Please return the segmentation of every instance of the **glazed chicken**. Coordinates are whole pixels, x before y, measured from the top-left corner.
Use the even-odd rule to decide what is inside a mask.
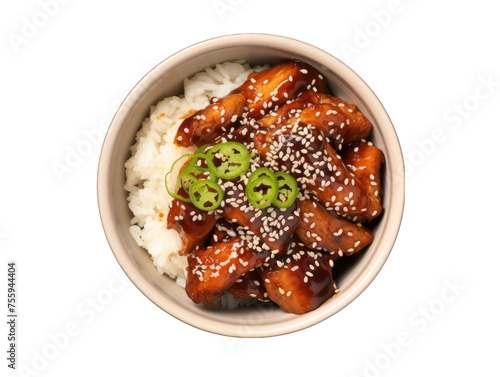
[[[229,287],[228,292],[236,297],[249,299],[253,298],[262,301],[269,301],[267,294],[260,277],[256,269],[253,269],[248,272],[236,280],[236,281],[233,285]],[[230,223],[222,218],[217,223],[212,234],[211,245],[214,246],[227,241],[236,236],[236,235],[243,236],[247,233],[243,227],[234,222]],[[205,305],[210,306],[214,299],[218,298],[220,295],[215,295],[205,300]]]
[[[175,230],[180,234],[182,241],[182,249],[178,251],[180,255],[186,255],[189,251],[193,250],[198,246],[202,245],[209,236],[217,222],[216,216],[212,213],[198,209],[193,204],[174,199],[167,217],[167,227]]]
[[[371,231],[363,226],[358,226],[345,219],[341,218],[327,210],[318,203],[311,199],[307,199],[299,202],[300,206],[300,220],[295,230],[296,234],[299,238],[308,248],[328,251],[332,255],[334,260],[345,255],[351,255],[360,251],[373,241],[373,235]]]
[[[175,142],[178,146],[187,147],[194,145],[200,147],[205,144],[211,143],[218,135],[227,131],[227,127],[242,115],[246,99],[242,94],[234,94],[220,99],[212,98],[209,106],[197,112],[183,121],[177,133]]]
[[[225,199],[216,213],[228,220],[235,221],[246,229],[260,237],[264,242],[263,247],[268,248],[274,254],[283,254],[287,250],[289,241],[299,220],[293,213],[297,211],[298,205],[295,201],[290,207],[271,211],[267,208],[261,209],[256,209],[250,205],[245,195],[244,186],[246,176],[240,180],[235,182],[228,181],[226,184]]]
[[[317,129],[322,131],[323,134],[335,148],[340,151],[343,145],[347,145],[357,140],[368,137],[372,128],[372,124],[356,107],[356,106],[331,95],[311,91],[307,91],[301,95],[295,100],[283,106],[259,120],[264,128],[269,128],[274,125],[296,124],[301,123],[313,126]]]
[[[268,295],[266,289],[262,280],[259,273],[258,273],[256,269],[250,271],[243,276],[234,283],[228,290],[229,293],[236,297],[242,298],[253,299],[251,298],[257,299],[260,301],[269,301]]]
[[[269,252],[264,250],[259,252],[252,243],[251,236],[250,240],[240,237],[233,237],[229,241],[220,243],[215,246],[209,246],[208,248],[195,250],[188,254],[188,262],[186,286],[186,291],[188,295],[195,303],[199,303],[211,295],[216,295],[222,293],[232,286],[240,277],[259,265],[269,256]]]
[[[382,165],[385,161],[383,153],[372,143],[362,139],[362,140],[352,143],[345,152],[343,159],[346,165],[359,180],[364,184],[372,198],[372,200],[380,202],[382,194],[382,190],[380,182],[380,172]]]
[[[240,143],[249,151],[249,169],[236,178],[216,179],[224,198],[216,209],[205,210],[181,200],[188,196],[189,187],[180,187],[168,215],[167,226],[179,232],[184,246],[178,253],[188,256],[186,291],[191,300],[209,306],[226,292],[238,298],[273,302],[289,313],[300,314],[316,309],[339,291],[332,277],[333,262],[339,258],[362,252],[374,240],[370,222],[383,212],[381,178],[384,154],[368,140],[373,126],[369,120],[355,105],[330,94],[326,81],[317,70],[304,62],[288,61],[265,70],[251,74],[242,85],[223,98],[212,98],[208,106],[185,118],[176,133],[175,144],[185,147],[206,145],[207,150],[223,144]],[[264,167],[275,173],[288,173],[296,181],[298,193],[290,205],[282,208],[275,203],[259,209],[247,196],[253,172]],[[265,195],[269,187],[265,185],[258,188],[259,195]],[[196,167],[208,171],[202,160]],[[218,153],[216,159],[224,159]]]
[[[281,257],[272,265],[261,270],[261,276],[269,298],[287,312],[298,314],[302,314],[308,312],[317,308],[336,293],[337,288],[332,278],[332,268],[334,264],[332,259],[329,255],[307,249],[303,243],[293,240],[290,248],[286,255]]]
[[[248,117],[253,118],[259,118],[274,110],[276,110],[288,101],[293,99],[307,90],[322,92],[326,91],[326,82],[322,76],[313,68],[305,63],[297,61],[290,61],[260,72],[250,74],[248,79],[240,87],[233,91],[233,93],[240,93],[244,95],[247,100]]]
[[[276,127],[271,130],[259,131],[254,138],[255,147],[259,152],[263,160],[267,162],[269,166],[277,170],[284,170],[296,178],[298,183],[302,183],[304,189],[311,191],[316,198],[327,208],[335,211],[341,216],[345,217],[349,216],[353,221],[372,220],[382,211],[379,201],[372,201],[366,187],[344,164],[341,158],[331,145],[327,143],[324,135],[318,128],[300,123],[295,125],[284,125]]]

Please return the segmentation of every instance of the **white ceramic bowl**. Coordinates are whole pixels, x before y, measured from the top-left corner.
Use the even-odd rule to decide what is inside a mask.
[[[240,34],[220,37],[202,42],[187,48],[166,59],[147,74],[132,90],[118,110],[108,130],[101,153],[98,175],[98,196],[101,219],[110,247],[122,268],[136,286],[153,302],[165,311],[184,322],[213,333],[241,337],[261,337],[285,334],[311,326],[333,315],[351,302],[370,284],[382,267],[393,247],[402,218],[404,199],[404,174],[402,154],[395,130],[382,104],[364,81],[347,66],[326,52],[303,42],[279,36],[256,34]],[[384,213],[374,231],[375,237],[373,243],[365,250],[348,262],[337,281],[340,292],[318,309],[302,315],[290,314],[270,304],[258,308],[252,307],[230,311],[209,310],[190,301],[183,289],[167,276],[158,274],[147,251],[136,244],[129,232],[132,215],[127,205],[127,194],[123,188],[125,180],[124,162],[130,157],[130,148],[143,119],[149,114],[150,107],[165,97],[182,93],[182,81],[207,67],[226,61],[244,59],[253,64],[273,64],[290,59],[298,59],[315,67],[327,80],[334,94],[356,104],[374,125],[372,139],[375,145],[383,151],[386,159],[383,180],[384,195],[383,199]]]

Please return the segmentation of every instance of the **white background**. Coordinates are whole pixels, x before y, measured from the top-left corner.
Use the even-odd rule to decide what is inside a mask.
[[[498,373],[498,338],[500,334],[498,297],[500,250],[494,238],[498,231],[498,160],[500,79],[499,10],[493,1],[372,0],[368,1],[263,1],[237,0],[159,1],[71,1],[43,10],[43,1],[2,2],[0,9],[1,124],[0,311],[6,323],[7,260],[16,260],[18,265],[18,367],[24,366],[25,372],[7,370],[7,325],[0,326],[0,375],[69,376],[231,375],[236,376],[271,375],[372,376],[448,376],[493,375]],[[266,339],[234,339],[210,334],[180,322],[159,309],[127,280],[116,280],[122,273],[104,237],[97,208],[96,176],[101,140],[59,178],[53,167],[63,163],[89,133],[99,134],[99,128],[106,128],[116,108],[127,92],[156,64],[184,47],[211,37],[240,32],[263,32],[298,38],[330,52],[348,64],[367,82],[385,105],[400,138],[408,170],[405,212],[399,237],[385,267],[366,291],[344,310],[320,324],[294,334]],[[36,30],[26,25],[34,21]]]

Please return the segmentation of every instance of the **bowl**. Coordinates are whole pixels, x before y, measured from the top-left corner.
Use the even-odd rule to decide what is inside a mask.
[[[348,305],[368,286],[379,272],[391,251],[401,223],[404,203],[404,178],[403,159],[399,142],[390,119],[381,103],[365,82],[352,70],[330,54],[304,42],[280,36],[259,34],[236,34],[211,39],[191,46],[169,57],[149,72],[131,91],[118,110],[112,121],[103,144],[99,163],[97,186],[100,216],[108,242],[118,262],[133,283],[155,304],[169,314],[186,323],[209,332],[236,337],[265,337],[285,334],[309,327],[333,315]],[[384,153],[386,159],[383,177],[384,195],[383,199],[384,213],[374,229],[374,242],[345,266],[337,282],[340,292],[316,310],[301,315],[289,314],[272,304],[229,310],[209,310],[192,302],[183,289],[167,276],[159,274],[146,250],[138,246],[128,231],[132,214],[127,205],[127,194],[123,187],[125,182],[125,162],[130,156],[130,149],[143,120],[149,113],[150,107],[165,97],[183,93],[182,81],[207,67],[223,62],[243,59],[252,64],[275,64],[288,59],[297,59],[312,65],[326,78],[333,93],[346,100],[355,103],[374,125],[372,140]]]

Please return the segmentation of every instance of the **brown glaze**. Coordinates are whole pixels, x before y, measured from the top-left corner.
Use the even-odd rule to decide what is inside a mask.
[[[379,214],[381,210],[379,203],[372,203],[365,187],[349,170],[343,163],[341,158],[329,144],[325,142],[325,137],[321,131],[311,126],[300,123],[296,125],[286,125],[269,130],[258,132],[254,138],[254,143],[262,158],[275,170],[283,170],[288,172],[296,178],[298,183],[302,184],[302,188],[308,190],[327,208],[336,212],[343,217],[349,216],[354,221],[371,220]],[[273,157],[278,154],[278,158]]]
[[[234,221],[246,229],[259,237],[264,242],[263,247],[272,251],[272,254],[281,254],[287,251],[289,241],[298,222],[298,217],[295,213],[297,210],[297,203],[292,204],[290,207],[281,209],[271,206],[267,208],[257,209],[250,205],[245,195],[245,191],[247,176],[244,176],[236,182],[229,181],[225,182],[225,193],[224,200],[220,207],[216,210],[217,214],[222,216],[230,221]]]
[[[191,300],[198,304],[210,296],[221,294],[234,284],[238,278],[245,274],[256,266],[260,264],[269,256],[269,252],[264,251],[260,252],[248,246],[248,243],[242,238],[238,236],[230,239],[229,241],[220,243],[215,246],[204,249],[195,250],[188,254],[188,263],[186,285],[186,291]]]
[[[328,208],[327,203],[335,197],[335,201],[331,205],[334,211],[338,214],[344,217],[348,217],[353,221],[370,221],[379,216],[382,211],[380,203],[372,200],[366,188],[350,171],[345,165],[340,157],[328,143],[325,147],[325,160],[331,159],[330,163],[333,168],[331,173],[335,180],[331,185],[324,187],[321,191],[320,189],[312,190],[323,204]],[[328,164],[324,164],[327,168],[322,169],[326,177],[328,175]]]
[[[233,91],[233,93],[242,93],[247,100],[246,104],[249,118],[259,118],[278,108],[289,100],[292,100],[305,91],[310,90],[321,92],[325,92],[327,88],[326,82],[322,76],[313,68],[305,63],[297,61],[289,61],[260,72],[252,73],[249,77],[240,87]]]
[[[255,298],[261,301],[268,301],[267,294],[259,275],[254,268],[243,276],[237,279],[235,283],[228,289],[229,293],[236,297],[243,298]],[[221,218],[216,225],[212,234],[211,245],[214,246],[224,242],[228,242],[233,237],[237,235],[245,236],[246,232],[243,228],[236,223],[231,223]],[[209,308],[213,301],[221,295],[218,295],[212,295],[212,297],[207,297],[204,302]]]
[[[361,113],[357,109],[354,105],[327,94],[307,91],[296,100],[280,107],[277,111],[269,114],[259,120],[264,128],[268,128],[274,125],[291,124],[291,125],[302,123],[310,125],[322,131],[336,150],[341,150],[343,146],[366,137],[370,134],[372,127],[371,122]]]
[[[231,238],[236,236],[238,231],[238,224],[229,222],[223,219],[219,219],[216,224],[212,234],[211,245],[214,246],[220,243],[224,242],[228,242]]]
[[[343,159],[346,165],[359,180],[363,183],[374,200],[380,201],[382,195],[382,191],[380,173],[382,164],[385,160],[384,156],[381,150],[379,149],[370,142],[363,140],[352,144],[344,152]]]
[[[303,95],[302,101],[309,100],[311,102],[317,104],[327,104],[332,106],[341,114],[345,117],[345,125],[341,134],[344,140],[343,145],[347,145],[353,142],[369,136],[372,128],[372,124],[364,114],[360,112],[355,105],[339,98],[325,93],[318,93],[308,92]]]
[[[302,314],[314,310],[334,295],[336,288],[332,278],[332,272],[333,262],[330,256],[316,251],[312,251],[308,249],[301,243],[293,240],[289,252],[278,260],[272,266],[265,268],[261,271],[261,276],[268,295],[271,300],[279,305],[285,311],[296,314]]]
[[[341,218],[326,210],[318,203],[310,199],[306,199],[299,202],[300,208],[300,221],[294,232],[306,246],[311,249],[327,250],[335,260],[344,255],[351,255],[358,252],[368,245],[373,241],[373,235],[370,230],[363,226],[358,226],[343,218]]]
[[[212,98],[208,107],[198,111],[183,121],[178,130],[174,141],[176,145],[183,147],[189,147],[194,145],[199,147],[205,144],[209,144],[219,136],[225,132],[227,127],[242,115],[246,99],[243,95],[236,93],[220,99]]]
[[[269,301],[266,290],[258,272],[255,269],[250,271],[246,274],[237,280],[228,290],[229,293],[236,297],[243,298],[252,299],[257,299],[261,301]]]
[[[214,140],[214,144],[231,141],[232,142],[238,142],[246,145],[247,146],[251,143],[255,132],[259,129],[259,125],[252,121],[250,122],[246,120],[239,120],[231,125],[229,132],[218,137]]]
[[[198,209],[191,203],[181,201],[177,199],[174,199],[170,210],[167,217],[167,228],[174,229],[180,234],[182,241],[182,248],[179,252],[180,255],[185,255],[192,250],[203,243],[210,234],[217,221],[214,214],[209,214],[209,212]]]

